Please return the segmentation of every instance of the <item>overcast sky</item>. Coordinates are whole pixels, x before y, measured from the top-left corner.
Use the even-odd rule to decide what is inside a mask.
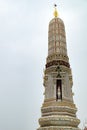
[[[34,130],[39,127],[38,122],[38,118],[40,118],[40,108],[42,104],[43,100],[43,94],[44,90],[43,83],[43,68],[44,68],[47,55],[48,37],[48,26],[49,22],[53,17],[53,5],[54,3],[58,4],[58,9],[60,17],[64,22],[66,31],[66,35],[68,52],[69,57],[73,75],[73,91],[75,94],[74,101],[78,109],[77,115],[81,122],[80,127],[82,127],[86,119],[87,121],[87,0],[64,0],[60,1],[56,0],[49,0],[51,1],[43,0],[44,1],[39,0],[35,1],[36,0],[0,0],[0,130]]]

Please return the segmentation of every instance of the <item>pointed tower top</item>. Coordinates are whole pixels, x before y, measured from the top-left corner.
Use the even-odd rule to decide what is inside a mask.
[[[58,5],[54,4],[55,11],[54,12],[54,17],[58,17],[58,12],[56,8],[57,6]]]

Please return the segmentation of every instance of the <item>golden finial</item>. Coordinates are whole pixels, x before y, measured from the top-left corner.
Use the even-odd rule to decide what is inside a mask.
[[[54,12],[54,16],[57,17],[58,17],[58,12],[56,8],[57,6],[58,5],[54,4],[55,11]]]

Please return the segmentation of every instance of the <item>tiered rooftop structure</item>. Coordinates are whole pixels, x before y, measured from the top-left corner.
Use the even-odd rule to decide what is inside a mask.
[[[44,95],[44,101],[41,108],[41,112],[42,114],[40,119],[39,120],[40,127],[36,130],[80,130],[78,127],[80,121],[77,117],[76,115],[77,109],[75,104],[74,103],[73,98],[73,94],[72,90],[73,82],[71,69],[69,61],[69,58],[67,53],[67,49],[66,36],[64,23],[62,19],[58,17],[58,13],[55,4],[54,18],[49,22],[48,41],[48,55],[46,61],[45,69],[44,74],[44,80],[43,82],[45,90]]]

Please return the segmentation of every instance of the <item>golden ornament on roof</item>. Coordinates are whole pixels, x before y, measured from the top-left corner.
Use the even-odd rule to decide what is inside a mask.
[[[56,8],[57,6],[58,5],[54,4],[54,8],[55,8],[54,12],[54,16],[57,17],[58,17],[58,12]]]

